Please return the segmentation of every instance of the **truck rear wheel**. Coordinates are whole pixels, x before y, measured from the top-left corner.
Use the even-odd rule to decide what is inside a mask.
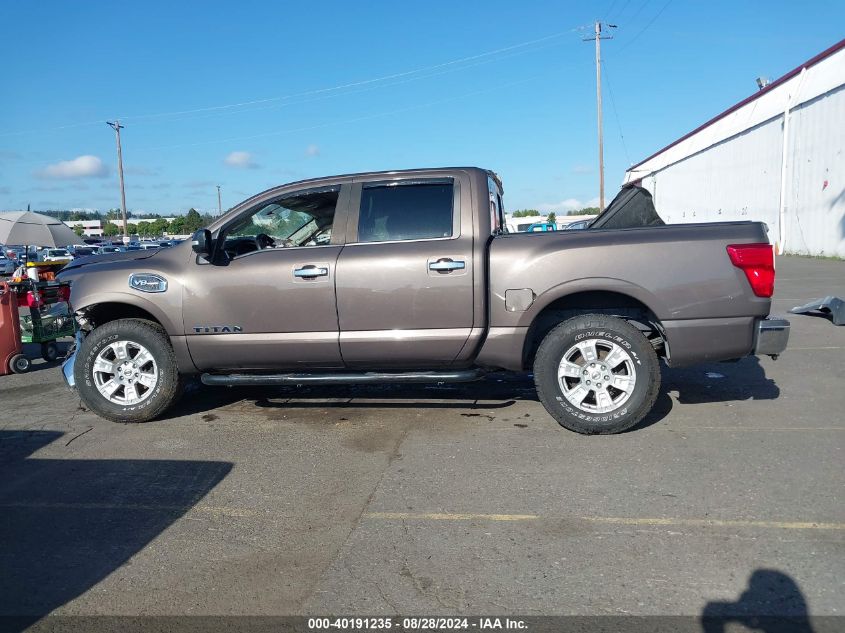
[[[534,376],[537,393],[546,410],[565,428],[583,434],[611,434],[621,432],[637,424],[654,406],[660,387],[660,363],[651,344],[639,330],[620,318],[597,314],[591,314],[571,318],[552,329],[543,340],[535,357]]]
[[[74,376],[77,389],[84,404],[98,415],[114,421],[138,423],[152,420],[173,404],[180,394],[181,382],[173,349],[165,332],[156,323],[137,319],[122,319],[107,323],[93,330],[81,343],[74,367]]]

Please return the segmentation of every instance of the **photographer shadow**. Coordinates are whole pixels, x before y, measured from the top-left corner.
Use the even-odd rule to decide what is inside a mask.
[[[780,571],[769,569],[758,569],[753,572],[748,581],[748,587],[735,602],[712,601],[706,604],[702,612],[701,621],[703,633],[724,633],[730,624],[736,623],[749,629],[766,633],[813,633],[806,600],[797,583],[788,575]]]

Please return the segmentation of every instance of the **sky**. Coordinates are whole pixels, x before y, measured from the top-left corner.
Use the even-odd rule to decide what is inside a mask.
[[[756,91],[757,76],[777,78],[843,38],[845,8],[843,1],[599,0],[592,2],[473,1],[385,2],[172,2],[41,1],[0,3],[0,210],[107,209],[119,206],[115,136],[105,121],[121,121],[127,205],[130,212],[180,213],[191,207],[216,213],[219,184],[225,209],[268,187],[305,178],[373,170],[472,165],[495,170],[504,180],[506,208],[532,208],[560,213],[595,204],[598,191],[594,44],[586,41],[597,18],[618,26],[603,43],[604,151],[608,201],[621,184],[625,169]]]

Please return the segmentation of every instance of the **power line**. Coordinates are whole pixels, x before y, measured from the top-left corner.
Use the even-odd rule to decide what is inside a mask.
[[[617,15],[619,17],[621,17],[624,13],[630,3],[630,0],[626,0],[624,4],[622,6]],[[608,15],[608,19],[610,19],[611,15]],[[617,20],[615,21],[618,21],[618,17]]]
[[[578,29],[570,29],[546,36],[485,52],[415,69],[354,82],[349,82],[333,86],[284,95],[233,103],[210,106],[199,108],[158,113],[121,116],[122,121],[129,119],[136,120],[158,118],[233,109],[308,96],[330,93],[396,79],[407,77],[421,73],[445,68],[516,50],[552,40],[573,32]],[[26,134],[35,132],[56,131],[77,127],[102,124],[102,120],[69,124],[50,128],[40,128],[29,130],[0,132],[0,136],[6,136]]]
[[[606,60],[603,60],[604,69],[612,106],[624,152],[629,166],[632,164],[627,148],[622,129],[621,123],[615,103],[614,93],[613,93]]]
[[[544,79],[546,75],[538,75],[498,85],[490,88],[475,91],[456,96],[383,112],[319,124],[237,137],[233,137],[189,143],[161,146],[149,146],[136,148],[136,151],[147,151],[193,147],[276,136],[332,127],[385,117],[434,106],[492,92],[498,92],[505,88],[540,79]]]
[[[636,19],[647,5],[649,4],[650,0],[644,0],[640,6],[634,14],[628,21],[630,23],[634,23]]]
[[[530,52],[535,52],[549,48],[556,44],[547,44],[537,47],[490,59],[484,59],[455,68],[450,68],[422,75],[407,77],[387,84],[371,85],[355,90],[349,90],[341,93],[325,94],[311,98],[244,109],[236,110],[216,111],[196,116],[189,115],[170,119],[167,122],[204,119],[243,113],[266,111],[291,106],[301,105],[338,97],[355,95],[382,88],[390,88],[414,81],[432,78],[453,72],[460,71],[486,64],[499,62]]]
[[[656,21],[669,5],[673,0],[667,0],[667,1],[652,19],[647,23],[645,27],[641,30],[630,40],[618,49],[617,54],[621,53],[623,51],[628,47],[634,43],[643,33],[647,31],[650,26]]]

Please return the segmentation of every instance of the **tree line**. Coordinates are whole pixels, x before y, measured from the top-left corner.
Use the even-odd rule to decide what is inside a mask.
[[[127,211],[127,233],[131,235],[137,235],[141,237],[156,237],[164,234],[179,235],[189,234],[211,223],[213,216],[207,213],[200,213],[192,207],[185,215],[179,215],[170,220],[151,214],[133,215]],[[114,237],[122,234],[122,215],[119,209],[112,209],[103,214],[98,212],[62,211],[44,213],[63,221],[101,221],[105,237]],[[81,236],[84,232],[83,227],[75,227],[74,231]],[[132,222],[132,219],[155,219],[150,222]]]

